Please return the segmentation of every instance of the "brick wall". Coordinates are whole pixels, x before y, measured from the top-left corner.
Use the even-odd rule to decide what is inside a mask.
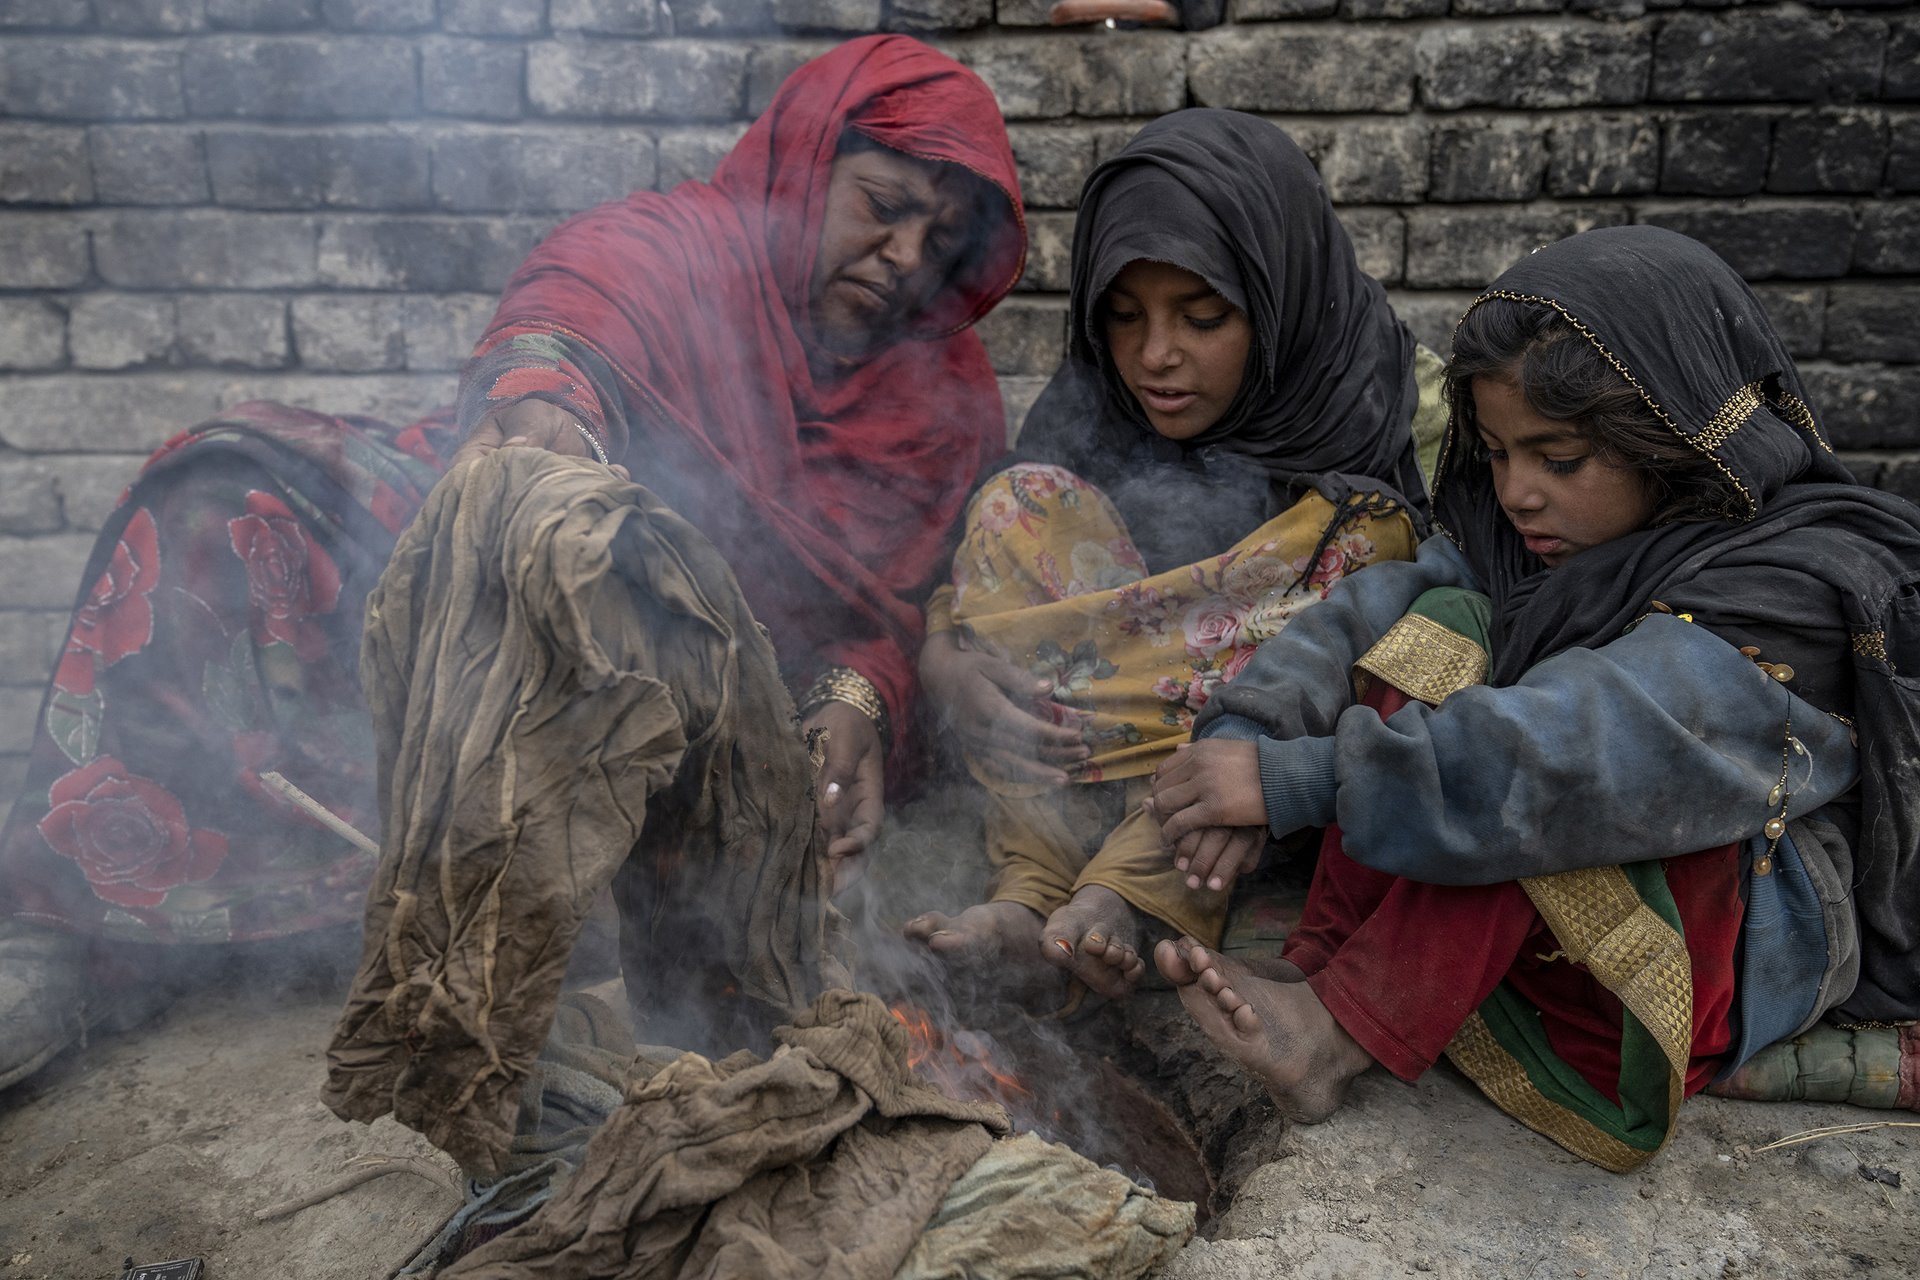
[[[974,67],[1001,97],[1032,211],[1033,257],[1021,290],[983,325],[1016,422],[1058,357],[1074,197],[1088,169],[1153,115],[1191,103],[1261,111],[1288,127],[1318,163],[1362,258],[1425,340],[1438,346],[1471,291],[1532,245],[1594,225],[1640,221],[1702,237],[1754,280],[1809,377],[1837,443],[1869,479],[1920,496],[1920,325],[1920,4],[1617,0],[1229,0],[1227,24],[1202,33],[1049,29],[1037,0],[0,0],[0,804],[16,788],[38,698],[92,535],[141,455],[174,430],[236,400],[263,395],[335,411],[404,416],[444,399],[506,273],[565,214],[628,191],[704,176],[793,65],[848,34],[885,28],[924,35]]]

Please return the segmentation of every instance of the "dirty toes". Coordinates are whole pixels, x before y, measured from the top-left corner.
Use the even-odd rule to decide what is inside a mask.
[[[1098,994],[1114,999],[1129,993],[1145,970],[1136,950],[1141,926],[1134,910],[1119,894],[1103,886],[1085,886],[1064,906],[1055,911],[1047,921],[1040,951],[1047,963],[1071,973]]]
[[[1372,1059],[1327,1011],[1307,983],[1269,980],[1197,946],[1184,959],[1195,980],[1178,987],[1178,996],[1198,1027],[1225,1055],[1264,1084],[1283,1114],[1309,1124],[1323,1120],[1341,1105],[1350,1081],[1372,1064]]]
[[[1131,987],[1144,973],[1144,963],[1135,947],[1120,939],[1108,939],[1096,934],[1087,937],[1082,944],[1083,953],[1095,959],[1120,976]]]
[[[1183,935],[1180,939],[1164,939],[1155,946],[1153,953],[1156,966],[1162,975],[1177,986],[1190,985],[1197,980],[1198,972],[1190,963],[1188,957],[1193,948],[1198,945],[1192,937]]]
[[[952,920],[941,912],[926,912],[907,921],[902,928],[903,935],[914,941],[928,942],[936,935],[949,929]]]
[[[1017,903],[997,901],[973,905],[952,918],[939,912],[927,912],[910,920],[903,930],[908,938],[922,941],[935,955],[951,963],[971,969],[999,971],[1007,967],[1034,968],[1031,957],[1043,923],[1039,913]]]
[[[914,918],[903,927],[903,933],[908,939],[920,942],[937,955],[961,958],[971,957],[979,952],[984,944],[977,930],[969,928],[964,922],[964,913],[959,917],[951,917],[939,912],[928,912]]]

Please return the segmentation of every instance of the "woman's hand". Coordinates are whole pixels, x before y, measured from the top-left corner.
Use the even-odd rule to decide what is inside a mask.
[[[550,402],[534,399],[523,399],[488,411],[476,424],[454,457],[455,464],[469,457],[491,452],[501,447],[534,447],[567,456],[594,458],[594,451],[583,432],[588,429],[576,416]],[[624,479],[629,478],[626,468],[616,465],[610,468]]]
[[[929,634],[919,656],[919,678],[942,720],[955,731],[964,749],[1010,781],[1065,785],[1070,779],[1064,767],[1084,762],[1091,754],[1077,724],[1060,725],[1031,709],[1035,701],[1051,694],[1052,684],[985,650],[963,646],[957,631]],[[1078,722],[1090,714],[1061,706],[1062,713]]]
[[[859,878],[861,864],[857,861],[877,835],[884,811],[884,748],[873,720],[847,702],[826,701],[803,720],[803,731],[826,730],[822,765],[816,779],[816,819],[828,836],[829,894],[838,893]]]
[[[1156,772],[1146,808],[1160,825],[1163,845],[1174,852],[1176,868],[1186,872],[1189,888],[1224,889],[1239,872],[1256,860],[1265,843],[1267,814],[1259,772],[1258,747],[1251,741],[1213,739],[1181,745]]]

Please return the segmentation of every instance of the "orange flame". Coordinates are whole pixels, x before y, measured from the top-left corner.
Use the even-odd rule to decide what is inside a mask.
[[[936,1026],[926,1011],[910,1004],[892,1005],[890,1012],[908,1034],[908,1064],[915,1072],[960,1100],[992,1100],[1015,1111],[1032,1102],[1034,1094],[1011,1069],[995,1060],[991,1037],[960,1029],[949,1035]]]

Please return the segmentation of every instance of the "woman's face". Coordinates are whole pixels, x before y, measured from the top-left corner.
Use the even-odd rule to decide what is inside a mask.
[[[904,327],[945,283],[969,245],[972,218],[981,216],[977,180],[957,166],[920,160],[880,147],[846,150],[835,158],[830,173],[825,216],[810,285],[810,313],[817,338],[836,356],[861,356],[900,339]]]
[[[1154,430],[1168,439],[1184,441],[1201,434],[1221,418],[1239,392],[1252,340],[1252,328],[1245,314],[1193,272],[1165,263],[1136,259],[1117,274],[1102,299],[1106,343],[1118,374],[1141,406]]]
[[[1481,445],[1487,455],[1498,500],[1507,517],[1521,535],[1528,550],[1554,569],[1579,552],[1645,528],[1654,513],[1655,497],[1639,470],[1609,463],[1598,456],[1592,443],[1577,433],[1569,423],[1543,417],[1531,408],[1516,381],[1479,375],[1472,380],[1471,390]]]

